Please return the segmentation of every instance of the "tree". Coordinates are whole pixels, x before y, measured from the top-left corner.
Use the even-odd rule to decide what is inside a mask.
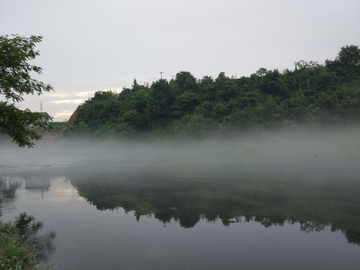
[[[226,77],[224,72],[221,72],[218,76],[215,81],[215,90],[218,100],[222,100],[227,101],[231,98],[235,97],[238,91],[238,89],[237,85],[234,80],[227,77]]]
[[[331,72],[335,72],[337,76],[341,82],[350,82],[355,78],[359,78],[360,70],[360,47],[353,45],[341,47],[339,52],[335,60],[326,60],[325,65]]]
[[[273,71],[269,70],[265,75],[261,77],[262,81],[260,85],[260,89],[266,94],[270,94],[281,97],[285,97],[286,93],[286,85],[284,81],[283,80],[281,75],[277,69],[273,70]]]
[[[339,53],[337,57],[337,59],[341,62],[346,65],[353,66],[360,65],[360,49],[359,47],[354,45],[349,45],[351,46],[345,46],[341,48]]]
[[[188,113],[192,113],[196,106],[200,105],[200,100],[197,94],[192,92],[186,92],[181,95],[177,97],[172,108],[173,112],[171,114],[180,118],[184,115]]]
[[[176,74],[175,82],[177,83],[177,93],[180,94],[184,93],[185,92],[196,92],[198,91],[198,87],[196,79],[190,72],[184,71],[182,71]]]
[[[0,95],[4,95],[6,101],[0,101],[0,134],[6,134],[10,135],[14,142],[21,147],[26,146],[30,148],[34,146],[33,140],[40,140],[41,136],[33,129],[39,128],[48,130],[52,128],[49,122],[52,118],[46,115],[40,113],[32,112],[28,109],[22,110],[16,107],[16,104],[24,100],[24,94],[35,94],[40,95],[53,89],[53,87],[31,78],[30,72],[42,73],[42,68],[27,62],[34,59],[41,54],[34,50],[35,44],[41,42],[42,36],[31,36],[28,38],[17,35],[7,36],[0,36]]]
[[[150,118],[154,120],[159,119],[165,119],[169,118],[171,111],[171,107],[175,99],[175,97],[170,88],[169,84],[166,80],[162,79],[152,84],[152,89],[150,93],[147,105],[147,113]]]

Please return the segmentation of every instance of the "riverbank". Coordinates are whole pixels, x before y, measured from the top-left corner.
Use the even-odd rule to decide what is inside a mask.
[[[9,270],[36,269],[35,261],[35,257],[36,257],[33,245],[27,243],[25,237],[21,235],[19,230],[14,223],[10,222],[4,223],[0,221],[0,269]]]
[[[48,256],[51,252],[49,250],[54,247],[51,242],[55,237],[55,232],[43,233],[39,235],[39,231],[43,228],[43,221],[37,221],[35,217],[24,212],[16,214],[9,220],[7,217],[8,212],[11,207],[12,200],[16,197],[15,193],[18,187],[18,183],[14,184],[7,182],[2,176],[0,179],[0,261],[0,270],[20,270],[35,269],[39,270],[44,269],[54,269],[54,265],[48,261]]]

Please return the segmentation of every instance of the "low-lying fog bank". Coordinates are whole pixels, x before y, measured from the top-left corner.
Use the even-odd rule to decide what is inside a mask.
[[[60,138],[54,142],[38,141],[33,149],[21,148],[14,145],[1,145],[0,156],[0,171],[15,169],[29,169],[41,167],[53,167],[75,165],[79,163],[90,162],[130,163],[143,162],[170,163],[186,163],[199,164],[206,163],[218,166],[234,163],[249,168],[264,168],[295,167],[301,168],[314,167],[333,169],[357,170],[360,159],[360,127],[340,131],[338,130],[326,129],[315,132],[306,132],[302,131],[289,133],[281,132],[255,133],[246,136],[223,139],[208,138],[204,139],[162,139],[149,141],[141,140],[117,140],[111,139],[99,141],[81,138],[73,139]]]

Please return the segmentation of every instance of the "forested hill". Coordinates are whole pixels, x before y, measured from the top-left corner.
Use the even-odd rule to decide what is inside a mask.
[[[118,94],[110,91],[100,91],[78,108],[77,117],[72,126],[67,128],[64,136],[84,135],[102,138],[107,136],[126,137],[146,136],[157,137],[164,135],[204,137],[208,134],[222,135],[234,132],[238,133],[253,129],[262,129],[285,128],[293,129],[305,126],[325,126],[332,125],[341,126],[359,123],[360,109],[360,49],[357,45],[342,47],[334,60],[326,60],[324,64],[312,61],[308,62],[302,61],[295,62],[295,70],[268,70],[261,68],[249,77],[230,78],[221,72],[216,79],[206,75],[200,79],[195,78],[191,73],[183,71],[176,74],[175,80],[158,80],[150,85],[139,85],[135,79],[131,88],[126,88]]]

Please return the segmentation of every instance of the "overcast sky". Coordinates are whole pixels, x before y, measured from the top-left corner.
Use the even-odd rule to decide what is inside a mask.
[[[294,69],[294,61],[302,60],[323,62],[327,59],[334,59],[342,45],[360,45],[360,0],[190,0],[38,0],[0,0],[0,35],[20,34],[21,36],[42,35],[44,40],[36,46],[41,55],[33,62],[43,68],[43,74],[33,77],[54,86],[55,91],[38,97],[28,96],[17,106],[22,109],[28,108],[33,111],[40,111],[40,101],[43,105],[43,110],[49,113],[57,121],[67,120],[77,106],[93,95],[96,90],[116,89],[120,91],[123,86],[130,87],[135,77],[139,84],[158,80],[162,71],[164,78],[170,79],[179,71],[190,71],[198,80],[206,75],[216,77],[222,71],[228,76],[248,76],[262,67],[269,69]]]

